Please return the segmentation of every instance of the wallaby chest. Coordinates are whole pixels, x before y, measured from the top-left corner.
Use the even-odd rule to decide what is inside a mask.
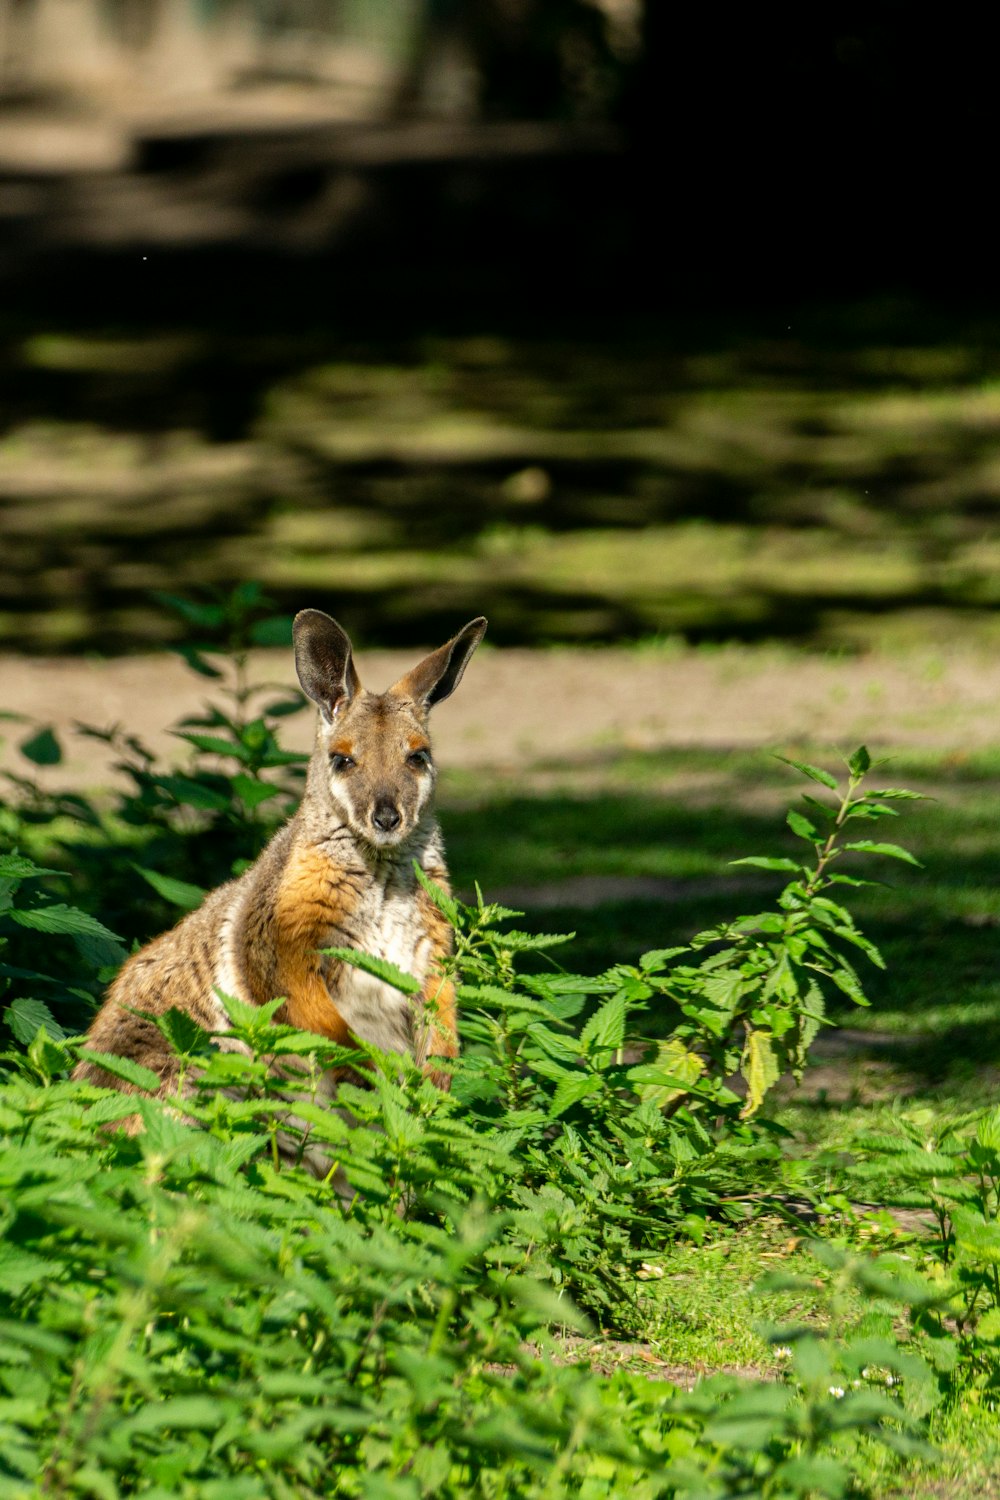
[[[419,889],[411,873],[407,882],[395,878],[366,887],[360,899],[353,926],[356,948],[386,961],[424,983],[431,954],[431,942],[422,918],[422,904],[418,899]],[[413,1048],[413,1003],[410,997],[359,968],[328,960],[324,975],[336,1005],[354,1035],[386,1050],[401,1051]]]
[[[286,1018],[292,1023],[345,1042],[350,1035],[390,1051],[412,1050],[413,1020],[412,1001],[400,991],[360,969],[321,952],[328,947],[351,947],[385,960],[424,982],[434,949],[426,918],[427,901],[409,865],[387,863],[376,870],[364,869],[316,847],[293,851],[284,872],[274,909],[275,991],[286,996]]]

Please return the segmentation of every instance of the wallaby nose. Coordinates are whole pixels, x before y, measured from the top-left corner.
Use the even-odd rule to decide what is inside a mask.
[[[372,823],[380,832],[389,833],[396,829],[400,823],[401,816],[397,808],[390,801],[381,801],[376,804],[372,814]]]

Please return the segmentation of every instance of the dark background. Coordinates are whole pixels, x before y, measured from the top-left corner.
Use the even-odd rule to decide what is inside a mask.
[[[309,62],[347,24],[343,5],[265,6],[253,64],[216,76],[195,107],[152,108],[160,30],[182,0],[100,7],[100,32],[117,69],[115,89],[41,68],[30,0],[7,0],[0,126],[0,431],[17,440],[0,451],[0,521],[7,539],[0,621],[12,646],[128,649],[158,636],[140,601],[145,587],[229,587],[257,563],[216,543],[252,534],[277,505],[369,514],[389,525],[397,553],[413,540],[450,547],[512,517],[501,484],[538,460],[532,445],[420,462],[394,452],[277,477],[229,486],[193,480],[202,501],[160,525],[177,496],[156,489],[170,433],[193,434],[205,451],[255,441],[275,387],[295,374],[333,365],[452,370],[456,408],[488,407],[490,379],[516,379],[533,387],[514,413],[521,430],[546,426],[544,392],[575,396],[549,427],[653,427],[664,415],[642,409],[641,393],[689,390],[693,358],[727,357],[726,383],[798,381],[812,390],[866,380],[863,348],[961,346],[973,352],[970,379],[993,378],[996,20],[972,5],[927,12],[889,0],[853,6],[593,5],[580,0],[426,0],[352,117],[349,60],[332,79]],[[692,516],[767,521],[758,489],[718,473],[712,487],[679,485],[584,451],[546,466],[535,522],[544,527],[665,525]],[[501,640],[631,638],[667,628],[692,639],[815,632],[779,602],[750,628],[743,612],[604,609],[599,585],[567,607],[499,581],[488,607]],[[376,642],[429,633],[467,603],[460,589],[399,589],[397,578],[324,590],[294,569],[265,582],[279,605],[336,604]],[[98,439],[140,439],[142,448],[111,516]],[[40,152],[9,147],[55,122],[69,146]],[[111,120],[115,147],[80,163],[80,141]],[[254,104],[276,86],[298,102],[277,114]],[[467,358],[469,338],[507,340],[495,357]],[[206,35],[240,5],[198,11]],[[434,82],[449,66],[462,83],[456,99]],[[45,478],[47,457],[69,441],[59,476]],[[897,501],[876,475],[885,526]]]

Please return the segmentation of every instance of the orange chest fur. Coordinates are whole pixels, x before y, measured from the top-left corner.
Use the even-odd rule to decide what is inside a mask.
[[[436,925],[427,921],[429,903],[420,888],[380,887],[337,865],[314,847],[295,852],[284,872],[275,902],[270,936],[275,950],[270,992],[287,997],[279,1017],[288,1023],[347,1044],[354,1035],[389,1050],[409,1050],[412,1042],[412,1006],[399,992],[359,970],[324,957],[320,949],[344,944],[385,958],[424,981],[432,959],[444,949]]]
[[[355,914],[359,890],[348,874],[316,848],[294,851],[282,877],[274,907],[270,938],[273,945],[273,993],[287,997],[278,1017],[287,1023],[347,1045],[351,1041],[348,1025],[333,1001],[323,975],[324,962],[318,948],[336,943]]]

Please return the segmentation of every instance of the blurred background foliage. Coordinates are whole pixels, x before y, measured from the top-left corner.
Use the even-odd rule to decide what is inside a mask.
[[[147,591],[260,580],[281,608],[326,604],[371,644],[430,639],[464,613],[488,612],[495,642],[774,638],[848,649],[976,633],[991,643],[1000,551],[1000,371],[988,225],[992,140],[987,87],[995,20],[960,6],[930,23],[891,0],[824,13],[733,7],[707,13],[632,0],[257,0],[5,0],[0,6],[0,626],[11,648],[132,650],[164,639]]]

